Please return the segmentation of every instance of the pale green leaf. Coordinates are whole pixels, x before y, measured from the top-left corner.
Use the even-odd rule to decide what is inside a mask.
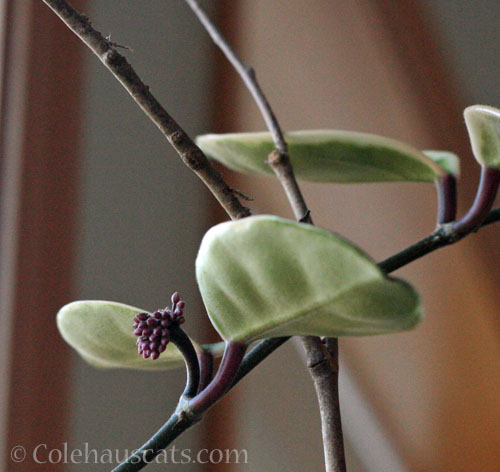
[[[132,325],[134,316],[139,313],[146,311],[120,303],[105,301],[76,301],[62,307],[57,315],[57,325],[62,336],[85,360],[96,367],[103,368],[126,368],[146,370],[154,370],[174,368],[184,365],[183,356],[173,343],[169,343],[166,349],[157,360],[145,359],[137,353],[137,338],[133,333]],[[193,343],[198,350],[200,347]]]
[[[464,115],[474,156],[481,165],[488,167],[493,167],[500,168],[500,110],[492,107],[481,105],[476,105],[465,108]]]
[[[439,165],[448,173],[458,178],[460,174],[460,161],[458,156],[454,153],[448,151],[436,150],[424,150],[423,153]]]
[[[445,170],[422,152],[404,143],[384,137],[370,134],[333,130],[305,130],[286,133],[285,137],[288,143],[290,156],[297,178],[308,181],[349,183],[354,182],[414,181],[432,182],[445,174]],[[234,170],[254,174],[274,174],[266,161],[268,156],[273,149],[273,143],[269,132],[254,133],[211,134],[198,137],[196,143],[207,155]]]
[[[375,262],[349,241],[319,228],[273,216],[256,216],[217,225],[208,231],[202,242],[196,263],[196,273],[199,286],[208,314],[214,326],[224,339],[245,342],[267,337],[291,335],[346,336],[370,335],[405,330],[413,327],[421,320],[421,308],[418,294],[406,282],[385,276]]]

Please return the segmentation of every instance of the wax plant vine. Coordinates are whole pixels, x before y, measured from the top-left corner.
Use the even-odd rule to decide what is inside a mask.
[[[320,405],[326,471],[346,471],[338,399],[338,337],[373,335],[412,329],[422,320],[422,306],[418,294],[406,281],[388,276],[393,271],[441,247],[454,243],[483,226],[500,220],[500,210],[491,210],[500,181],[500,109],[478,105],[467,108],[464,113],[474,155],[481,167],[481,179],[473,206],[462,218],[456,220],[456,181],[459,176],[459,158],[447,151],[420,151],[404,143],[380,136],[336,130],[314,130],[283,133],[252,69],[241,61],[195,0],[185,0],[243,79],[261,111],[270,132],[198,136],[195,143],[158,102],[113,43],[95,30],[87,19],[63,0],[43,0],[102,61],[171,143],[183,161],[200,177],[233,220],[211,228],[202,240],[196,263],[196,277],[209,319],[223,340],[219,343],[201,346],[183,332],[185,302],[174,292],[171,306],[151,312],[119,303],[102,301],[76,301],[60,309],[56,320],[62,336],[88,362],[97,367],[163,370],[186,365],[188,383],[171,418],[134,454],[113,470],[118,471],[139,471],[229,391],[231,387],[292,336],[301,336]],[[436,183],[438,204],[437,227],[429,236],[378,264],[361,249],[341,236],[313,226],[310,212],[301,193],[296,177],[300,180],[337,183],[411,181]],[[241,195],[229,186],[207,158],[213,159],[234,170],[254,174],[275,174],[288,197],[297,222],[271,215],[254,216],[240,201]],[[223,356],[214,376],[214,359]],[[258,341],[247,354],[249,344]]]

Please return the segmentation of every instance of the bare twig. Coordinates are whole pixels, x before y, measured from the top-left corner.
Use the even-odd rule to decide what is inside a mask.
[[[315,388],[318,393],[319,406],[321,414],[323,443],[330,446],[324,449],[327,472],[341,472],[346,470],[340,412],[340,408],[333,408],[332,405],[339,405],[338,376],[339,372],[338,355],[338,338],[327,338],[327,346],[324,346],[318,337],[308,336],[302,338],[304,346],[308,355],[307,365],[313,378]]]
[[[269,156],[268,161],[284,190],[297,220],[312,224],[312,220],[304,198],[295,177],[284,136],[277,119],[267,99],[258,82],[253,68],[243,63],[213,23],[199,5],[197,0],[186,0],[213,40],[220,48],[239,74],[249,90],[258,106],[274,141],[275,149]],[[318,399],[321,418],[326,468],[327,472],[345,472],[345,464],[338,393],[338,348],[330,352],[325,349],[318,337],[303,337],[302,340],[305,351],[310,372],[313,379]],[[317,359],[323,359],[320,366],[316,366]]]
[[[86,17],[82,15],[64,0],[43,0],[62,20],[97,56],[129,93],[139,106],[160,130],[177,152],[185,164],[194,171],[210,190],[230,216],[235,219],[251,215],[250,211],[240,203],[233,190],[223,179],[221,175],[210,163],[203,153],[180,126],[166,111],[151,93],[148,86],[144,84],[135,71],[125,58],[117,52],[115,44],[103,37],[101,33],[94,29]]]
[[[215,43],[221,50],[240,76],[251,93],[263,116],[267,126],[270,130],[277,148],[280,153],[287,153],[287,146],[277,120],[256,78],[253,68],[243,63],[231,46],[228,43],[215,25],[200,6],[197,0],[185,0],[196,15]]]

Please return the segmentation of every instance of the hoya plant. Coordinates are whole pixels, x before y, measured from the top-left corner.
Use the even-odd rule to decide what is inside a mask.
[[[195,0],[185,0],[218,46],[240,74],[259,107],[269,131],[256,133],[209,134],[191,139],[159,103],[112,41],[94,29],[88,19],[63,0],[43,0],[101,60],[170,142],[186,165],[196,173],[228,214],[229,220],[211,228],[203,237],[195,263],[196,277],[208,318],[221,337],[219,343],[203,345],[190,338],[182,328],[190,306],[174,292],[168,305],[152,312],[113,301],[76,301],[61,308],[57,316],[57,325],[63,338],[91,365],[104,369],[118,368],[152,370],[176,369],[186,365],[187,383],[169,420],[115,471],[138,471],[196,422],[239,381],[292,336],[301,336],[320,406],[326,471],[346,471],[338,394],[338,338],[394,333],[415,328],[423,319],[422,299],[408,281],[390,276],[393,271],[441,247],[454,243],[486,225],[500,220],[500,209],[492,210],[500,179],[500,110],[484,105],[469,106],[464,115],[473,154],[481,168],[481,178],[473,205],[461,219],[456,217],[456,183],[459,176],[459,158],[446,150],[421,150],[390,138],[352,131],[330,130],[302,130],[283,133],[252,69],[241,61]],[[341,235],[313,226],[313,212],[304,201],[298,181],[326,182],[334,185],[364,182],[422,182],[435,183],[438,206],[436,229],[426,238],[378,263],[359,247]],[[210,159],[241,173],[274,175],[284,189],[297,220],[293,221],[276,215],[254,215],[241,203],[242,195],[227,184]]]

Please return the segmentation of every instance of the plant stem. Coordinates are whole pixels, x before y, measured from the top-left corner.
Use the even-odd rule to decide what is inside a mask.
[[[489,212],[494,203],[500,182],[500,169],[488,168],[483,167],[481,173],[481,177],[474,202],[466,215],[459,220],[455,222],[442,225],[430,235],[413,245],[406,248],[400,252],[379,263],[379,267],[387,273],[391,272],[437,249],[454,243],[482,227],[497,221],[500,219],[500,208]]]
[[[197,0],[185,0],[206,30],[215,44],[219,47],[229,61],[241,77],[254,99],[259,108],[269,130],[270,130],[277,148],[280,153],[287,153],[287,146],[284,137],[274,113],[261,88],[256,78],[253,68],[243,63],[234,50],[222,35],[215,25],[200,6]]]
[[[460,236],[453,230],[453,226],[449,225],[443,225],[434,232],[425,238],[382,261],[378,263],[379,267],[388,274],[440,248],[453,244],[467,235]],[[480,226],[471,232],[476,232],[481,228],[500,221],[500,208],[491,211]]]
[[[236,376],[231,385],[230,389],[233,387],[254,368],[283,344],[291,338],[288,336],[286,337],[269,338],[261,341],[246,354],[239,368]]]
[[[447,174],[436,180],[436,185],[438,200],[438,209],[437,224],[440,225],[454,221],[456,217],[457,204],[456,179],[452,174]]]
[[[183,394],[176,410],[166,423],[137,451],[116,467],[112,472],[130,472],[140,470],[150,463],[155,457],[183,432],[196,422],[201,420],[203,413],[222,397],[231,386],[245,353],[246,345],[228,341],[221,364],[215,377],[210,384],[193,398]],[[198,389],[198,382],[194,388]],[[185,392],[189,390],[186,386]]]
[[[135,453],[129,457],[123,462],[113,469],[112,472],[133,472],[141,470],[146,466],[163,450],[176,438],[195,423],[195,419],[188,417],[182,410],[178,412],[176,411],[162,427]]]
[[[275,149],[268,157],[267,161],[273,170],[284,190],[291,207],[297,220],[304,223],[314,224],[299,186],[296,180],[291,162],[288,153],[282,153]]]
[[[464,217],[455,223],[453,223],[453,230],[457,236],[461,238],[479,227],[487,216],[493,205],[495,200],[500,182],[500,169],[492,168],[482,167],[480,181],[474,202],[470,209]]]
[[[198,393],[205,389],[212,379],[213,373],[214,362],[212,353],[206,349],[202,349],[198,356],[198,359],[200,367],[200,380],[197,393]]]
[[[171,330],[170,335],[170,340],[179,350],[183,355],[186,366],[187,377],[185,390],[182,395],[187,398],[191,398],[195,396],[198,390],[200,382],[200,367],[196,351],[190,339],[180,327]]]
[[[228,342],[220,365],[216,375],[209,385],[191,400],[189,402],[187,406],[191,415],[200,416],[218,400],[222,397],[231,386],[243,359],[247,346],[244,344],[232,342]]]
[[[308,354],[308,367],[312,375],[318,399],[321,416],[323,442],[325,446],[325,463],[327,472],[346,472],[346,466],[341,423],[340,408],[332,408],[332,405],[339,405],[338,376],[339,372],[338,355],[338,340],[334,338],[327,338],[328,350],[326,350],[319,338],[312,336],[302,337],[304,346]]]
[[[62,20],[97,56],[129,93],[143,111],[160,130],[177,152],[185,164],[194,171],[210,190],[231,218],[235,219],[250,216],[250,211],[240,203],[234,191],[223,179],[220,173],[212,166],[207,158],[175,120],[168,113],[151,93],[148,86],[144,84],[135,71],[125,58],[116,51],[115,44],[103,37],[101,33],[94,29],[87,18],[82,15],[64,0],[43,0]]]

